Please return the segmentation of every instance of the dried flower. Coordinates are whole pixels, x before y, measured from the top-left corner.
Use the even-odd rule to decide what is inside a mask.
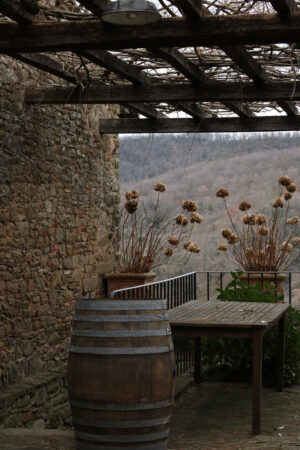
[[[183,224],[182,223],[183,218],[185,217],[184,214],[178,214],[175,218],[176,223],[179,225]]]
[[[231,245],[236,243],[238,241],[239,237],[234,233],[232,233],[228,238],[228,240],[227,238],[229,244],[231,244]]]
[[[179,241],[179,239],[175,236],[170,236],[168,239],[169,244],[176,246],[178,245]]]
[[[258,225],[262,225],[266,223],[266,217],[262,214],[257,214],[256,217],[256,224]]]
[[[281,197],[277,198],[274,202],[272,206],[275,208],[279,208],[277,207],[283,208],[284,204],[282,199],[280,198]]]
[[[138,199],[140,196],[140,192],[138,190],[134,189],[132,191],[131,189],[130,195],[131,193],[131,198],[134,199]]]
[[[127,200],[131,200],[132,199],[131,192],[132,191],[127,191],[125,194],[126,201]]]
[[[292,198],[292,194],[288,192],[287,191],[284,195],[284,199],[287,201],[291,199]]]
[[[297,189],[297,185],[295,183],[291,183],[290,185],[286,187],[286,190],[291,193],[295,192]]]
[[[138,208],[138,201],[136,200],[130,200],[125,203],[125,208],[129,214],[133,214]]]
[[[225,197],[229,196],[229,192],[228,190],[224,188],[221,188],[217,190],[216,193],[216,197],[222,198],[226,198]]]
[[[154,186],[154,190],[160,192],[165,192],[167,188],[165,184],[161,183],[156,183]]]
[[[187,249],[189,246],[189,245],[193,243],[192,241],[186,241],[183,245],[183,247],[186,251]]]
[[[191,223],[201,223],[203,221],[203,217],[200,214],[196,213],[192,213],[191,216]]]
[[[250,257],[254,256],[255,254],[255,252],[253,248],[251,247],[247,247],[245,251],[246,255]]]
[[[286,186],[286,187],[290,185],[292,181],[291,181],[290,177],[286,176],[282,176],[278,179],[278,183],[282,185],[282,186]]]
[[[226,239],[228,239],[232,234],[233,233],[231,229],[227,228],[226,228],[222,230],[222,236]]]
[[[251,208],[252,205],[250,205],[252,204],[246,201],[242,201],[239,206],[239,210],[242,211],[246,211]]]
[[[197,211],[198,207],[197,203],[191,200],[186,200],[182,202],[182,207],[183,209],[188,211],[193,212]]]
[[[256,214],[252,213],[248,214],[247,214],[242,217],[242,220],[244,224],[253,226],[254,225],[256,224]]]
[[[296,237],[291,241],[296,245],[300,244],[300,237]]]
[[[189,222],[188,218],[184,216],[182,219],[181,224],[182,228],[183,227],[187,226]]]
[[[265,236],[268,235],[269,231],[269,229],[264,226],[259,226],[257,230],[258,234],[261,235]]]
[[[172,256],[174,252],[172,248],[165,248],[164,250],[164,254],[168,257]]]
[[[281,251],[289,253],[290,252],[293,250],[293,246],[289,243],[287,242],[283,242],[280,247],[280,249]]]
[[[292,218],[287,219],[287,224],[294,225],[295,225],[295,226],[299,224],[299,217],[297,216],[295,216]]]
[[[223,251],[227,251],[227,245],[223,243],[219,243],[221,244],[218,244],[218,250]]]
[[[199,253],[200,251],[201,250],[199,245],[192,241],[191,241],[187,247],[186,250],[192,253]]]

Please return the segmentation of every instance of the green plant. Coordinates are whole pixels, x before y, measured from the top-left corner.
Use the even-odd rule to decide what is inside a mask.
[[[204,366],[208,366],[206,373],[210,379],[215,376],[224,380],[241,381],[251,382],[252,372],[252,344],[251,340],[235,339],[205,338],[203,341],[203,362]],[[284,374],[285,384],[290,385],[294,383],[300,382],[300,311],[290,306],[286,314],[286,345]],[[219,289],[218,299],[225,301],[262,302],[270,302],[274,301],[274,291],[268,289],[269,287],[268,283],[252,285],[248,286],[239,280],[240,272],[236,273],[231,273],[233,279],[223,290]],[[269,385],[275,383],[276,366],[277,330],[274,326],[265,336],[263,342],[263,383]],[[283,300],[283,294],[278,295],[278,299]]]

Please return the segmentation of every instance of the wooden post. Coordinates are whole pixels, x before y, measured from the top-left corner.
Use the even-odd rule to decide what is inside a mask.
[[[277,372],[276,387],[278,392],[282,392],[284,387],[284,365],[285,343],[285,313],[281,318],[278,323],[278,333],[277,356]]]
[[[194,340],[194,381],[196,384],[200,384],[202,380],[201,377],[201,338],[199,337],[195,337]]]
[[[252,430],[253,434],[260,434],[261,430],[261,404],[262,382],[262,334],[260,330],[255,330],[253,336],[253,384],[252,388],[253,390],[252,413]]]

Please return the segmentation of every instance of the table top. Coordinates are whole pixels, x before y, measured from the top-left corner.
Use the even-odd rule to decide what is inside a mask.
[[[194,300],[188,302],[173,309],[169,310],[169,319],[171,327],[181,326],[188,327],[200,327],[245,328],[261,328],[268,327],[279,319],[290,306],[285,303],[266,303],[240,302],[220,301],[216,300],[206,301]]]

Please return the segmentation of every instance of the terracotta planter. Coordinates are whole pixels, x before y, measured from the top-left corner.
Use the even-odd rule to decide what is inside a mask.
[[[113,273],[105,274],[104,277],[107,282],[107,296],[109,296],[111,291],[120,289],[133,287],[136,286],[143,285],[147,283],[151,283],[155,278],[157,274],[150,272],[146,273]],[[128,298],[137,298],[138,294],[137,292],[131,292]]]
[[[263,282],[269,284],[268,290],[274,293],[274,302],[278,302],[278,294],[284,294],[284,284],[285,276],[279,273],[273,274],[267,273],[263,273]],[[244,282],[245,284],[256,285],[257,283],[261,284],[262,280],[261,274],[253,273],[249,273],[249,279],[246,272],[239,277],[240,281]]]

